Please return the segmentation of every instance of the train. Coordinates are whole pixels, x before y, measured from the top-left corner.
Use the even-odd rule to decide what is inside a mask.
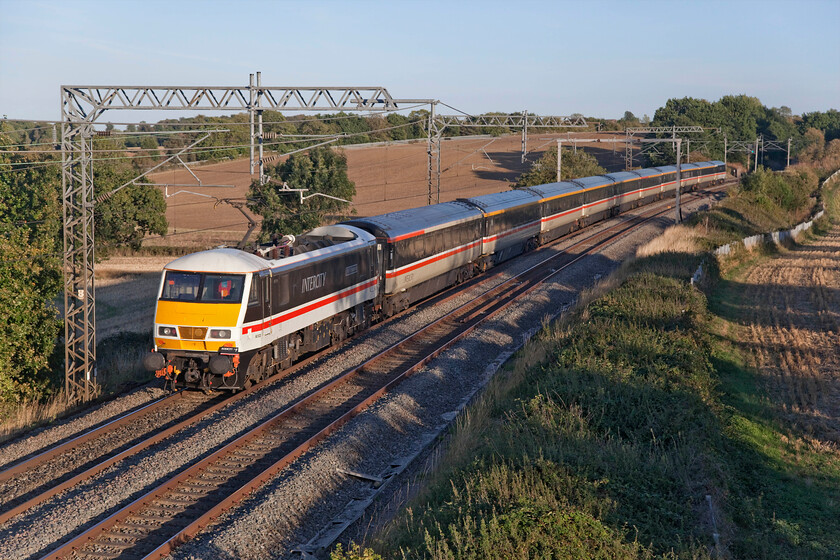
[[[675,193],[676,166],[664,166],[581,178],[467,198],[322,226],[299,236],[286,235],[251,251],[222,247],[199,252],[176,259],[163,267],[154,320],[154,349],[143,358],[143,366],[172,387],[208,391],[245,389],[309,354],[338,343],[377,322],[401,312],[437,292],[466,281],[496,265],[591,224]],[[726,177],[725,163],[717,160],[681,165],[681,191],[723,182]]]

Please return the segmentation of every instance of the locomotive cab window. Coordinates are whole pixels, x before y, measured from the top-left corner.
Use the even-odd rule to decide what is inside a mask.
[[[203,280],[200,301],[204,302],[223,303],[241,303],[243,292],[244,277],[240,275],[205,274]]]
[[[165,300],[217,303],[241,303],[244,280],[243,275],[209,274],[167,271],[160,299]]]
[[[185,301],[196,301],[198,296],[201,279],[201,274],[195,273],[187,273],[167,271],[164,283],[161,299]]]
[[[260,304],[259,287],[259,275],[254,275],[251,280],[249,298],[248,302],[248,306],[255,306]]]

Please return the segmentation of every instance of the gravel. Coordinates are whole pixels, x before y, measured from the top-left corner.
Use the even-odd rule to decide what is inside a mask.
[[[485,323],[306,455],[192,541],[174,552],[174,558],[300,558],[294,549],[312,541],[317,547],[318,535],[352,503],[363,507],[375,494],[370,481],[343,474],[339,469],[390,479],[444,430],[472,395],[482,387],[499,364],[551,315],[573,302],[579,291],[614,269],[640,245],[657,235],[672,220],[660,219],[649,223],[631,239],[619,239],[596,255],[587,256],[536,291],[527,300],[509,307],[500,317]],[[69,536],[112,513],[292,402],[471,298],[472,294],[487,287],[474,287],[441,305],[420,305],[404,316],[369,330],[348,345],[334,351],[292,375],[216,413],[170,439],[101,473],[92,479],[28,511],[0,528],[0,558],[25,558],[44,554]],[[12,461],[151,399],[160,390],[146,389],[105,404],[94,410],[6,446],[0,453],[0,460]],[[539,255],[530,253],[496,269],[505,273],[494,284],[533,264]],[[607,225],[598,224],[586,232],[602,229]],[[564,241],[562,247],[572,245],[573,239]]]
[[[622,238],[558,274],[554,281],[533,292],[528,300],[510,307],[499,317],[484,324],[378,402],[247,499],[237,508],[222,516],[216,524],[173,553],[175,559],[204,559],[224,557],[250,559],[300,558],[308,554],[327,557],[323,549],[335,536],[333,529],[353,522],[342,515],[349,510],[362,510],[374,497],[379,504],[391,493],[406,494],[400,485],[411,481],[409,469],[401,473],[407,462],[418,455],[445,430],[474,394],[480,390],[503,362],[551,317],[573,304],[581,288],[590,287],[598,279],[607,275],[635,252],[636,247],[656,237],[673,220],[661,218],[649,222],[630,239]],[[386,479],[394,479],[379,498],[372,482],[341,473],[351,471]],[[503,266],[509,275],[523,270],[532,264],[536,256],[527,255]],[[420,307],[410,316],[424,325],[439,311]],[[348,533],[359,540],[371,520],[362,520],[353,525]],[[563,247],[571,246],[573,239],[563,243]],[[594,226],[599,230],[607,225]]]
[[[3,444],[0,448],[0,468],[35,454],[62,441],[81,434],[98,425],[115,418],[165,395],[165,391],[158,387],[144,386],[121,396],[86,409],[67,418],[56,421],[47,426],[30,431],[14,440]]]

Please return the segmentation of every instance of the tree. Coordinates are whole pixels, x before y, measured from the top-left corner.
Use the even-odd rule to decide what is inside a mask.
[[[0,264],[0,337],[4,341],[0,348],[0,401],[11,402],[36,399],[46,395],[54,385],[53,373],[56,365],[55,347],[61,324],[53,302],[61,290],[60,224],[61,220],[60,199],[60,180],[57,166],[47,164],[39,167],[39,163],[48,161],[46,156],[14,153],[0,156]],[[0,133],[0,144],[11,144],[8,138]]]
[[[303,153],[294,154],[267,172],[277,180],[261,185],[256,180],[250,187],[248,208],[263,217],[261,238],[265,241],[273,234],[299,234],[331,221],[348,216],[349,203],[321,196],[310,197],[301,203],[298,193],[282,193],[283,183],[294,189],[308,189],[303,196],[309,196],[318,193],[350,201],[355,195],[355,184],[347,177],[347,164],[345,155],[327,147],[319,147]]]
[[[810,127],[825,132],[825,140],[829,142],[836,138],[840,138],[840,111],[834,109],[830,109],[825,112],[816,111],[802,114],[801,131],[807,131]]]
[[[581,150],[576,153],[570,150],[563,149],[562,154],[561,176],[562,180],[598,175],[605,173],[605,169],[600,166],[595,158]],[[530,170],[522,174],[514,187],[519,188],[556,182],[557,154],[557,147],[552,147],[547,150],[543,156],[532,165]]]
[[[127,245],[135,250],[140,249],[144,237],[149,234],[165,235],[169,229],[165,215],[166,209],[166,201],[160,190],[153,186],[129,184],[102,202],[97,202],[94,207],[94,236],[98,254],[107,254],[108,250],[116,246]],[[94,164],[94,188],[96,196],[105,194],[137,177],[137,172],[130,163],[103,161]]]
[[[630,111],[625,111],[623,117],[618,121],[620,125],[624,128],[638,126],[640,123],[639,119]]]

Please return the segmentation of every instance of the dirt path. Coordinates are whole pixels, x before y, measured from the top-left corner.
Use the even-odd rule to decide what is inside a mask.
[[[766,382],[766,388],[772,401],[779,407],[778,413],[798,430],[825,443],[840,444],[840,225],[824,237],[757,265],[742,275],[744,320],[747,341],[752,348],[755,363]]]

